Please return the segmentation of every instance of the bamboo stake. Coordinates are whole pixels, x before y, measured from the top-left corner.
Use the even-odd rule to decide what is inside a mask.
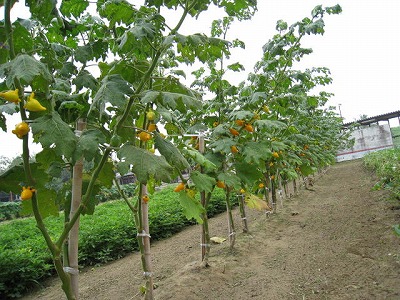
[[[206,198],[206,194],[204,190],[200,193],[201,203],[205,211],[202,213],[201,217],[203,222],[202,226],[201,237],[201,255],[202,265],[205,267],[209,267],[208,260],[210,249],[210,238],[209,234],[208,221],[207,210],[208,198],[212,195],[209,193]],[[202,155],[205,151],[205,144],[204,135],[201,133],[199,133],[199,151]],[[203,174],[204,170],[203,167],[201,167],[201,171]]]
[[[227,211],[228,224],[228,228],[230,247],[231,251],[233,249],[235,242],[235,230],[232,212],[230,200],[230,188],[228,187],[226,187],[225,195],[225,199]]]
[[[79,295],[79,268],[78,263],[79,231],[79,227],[80,217],[78,217],[75,223],[71,229],[69,233],[68,244],[68,259],[69,267],[63,269],[70,274],[71,282],[71,287],[76,299],[78,299]],[[76,211],[79,207],[82,199],[82,184],[83,164],[83,160],[81,157],[75,164],[73,168],[72,196],[70,215],[70,219],[74,215]],[[86,129],[86,123],[84,119],[78,119],[76,127],[76,135],[79,136],[81,135],[82,131]]]
[[[151,254],[151,250],[149,229],[148,202],[143,200],[143,197],[147,196],[147,186],[144,184],[142,184],[141,195],[141,214],[143,231],[139,234],[142,238],[143,249],[144,265],[144,276],[146,280],[146,285],[145,300],[153,300],[153,282],[152,271]]]
[[[243,228],[243,233],[247,233],[249,232],[248,228],[248,224],[246,214],[244,201],[245,195],[243,194],[239,195],[238,196],[239,204],[239,208],[242,222]]]

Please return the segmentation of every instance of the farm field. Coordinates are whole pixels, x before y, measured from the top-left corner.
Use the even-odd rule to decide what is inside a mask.
[[[381,191],[370,191],[375,182],[371,173],[363,168],[362,162],[358,160],[334,165],[307,190],[302,189],[299,194],[278,207],[278,213],[267,218],[261,212],[247,211],[251,234],[238,233],[234,252],[229,251],[229,242],[211,246],[210,267],[205,269],[199,267],[200,253],[198,237],[200,226],[192,226],[170,238],[152,244],[155,285],[155,299],[304,299],[400,299],[400,238],[394,235],[392,226],[400,221],[400,208],[386,199],[389,192]],[[124,300],[140,299],[139,286],[143,281],[139,254],[133,254],[107,265],[85,270],[80,275],[80,299]],[[22,298],[26,300],[35,299],[65,299],[56,278],[44,283],[45,288]],[[226,236],[226,215],[222,214],[210,220],[210,231],[212,236]],[[237,228],[240,228],[240,220],[235,210]]]

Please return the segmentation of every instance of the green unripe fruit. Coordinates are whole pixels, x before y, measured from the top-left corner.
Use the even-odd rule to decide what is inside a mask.
[[[117,135],[113,135],[111,139],[110,140],[110,146],[113,147],[119,147],[121,145],[122,141],[121,137]]]

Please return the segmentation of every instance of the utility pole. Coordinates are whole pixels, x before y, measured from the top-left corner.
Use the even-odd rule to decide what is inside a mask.
[[[343,123],[343,119],[341,109],[341,105],[343,104],[338,104],[339,112],[340,116],[342,120],[342,124]]]

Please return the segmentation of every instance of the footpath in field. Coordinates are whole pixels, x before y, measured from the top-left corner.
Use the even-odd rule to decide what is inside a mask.
[[[336,164],[313,183],[312,190],[302,189],[299,195],[283,202],[283,207],[278,206],[278,213],[267,218],[261,212],[249,211],[250,234],[241,234],[240,219],[236,220],[237,236],[235,250],[231,253],[228,243],[211,246],[210,268],[204,269],[199,267],[200,252],[199,241],[200,227],[193,226],[170,238],[153,244],[153,255],[154,275],[157,286],[155,293],[156,299],[162,300],[169,299],[177,300],[234,299],[280,300],[317,299],[349,300],[362,299],[400,299],[400,238],[393,234],[392,225],[400,222],[400,210],[398,204],[385,201],[388,195],[384,192],[371,191],[374,181],[373,176],[362,167],[361,160]],[[139,287],[142,282],[139,255],[133,254],[125,258],[104,266],[86,270],[80,276],[81,299],[117,300],[140,299]],[[45,289],[25,297],[24,299],[64,299],[57,280],[50,280]],[[217,236],[226,236],[226,215],[222,214],[210,221],[211,234]]]

